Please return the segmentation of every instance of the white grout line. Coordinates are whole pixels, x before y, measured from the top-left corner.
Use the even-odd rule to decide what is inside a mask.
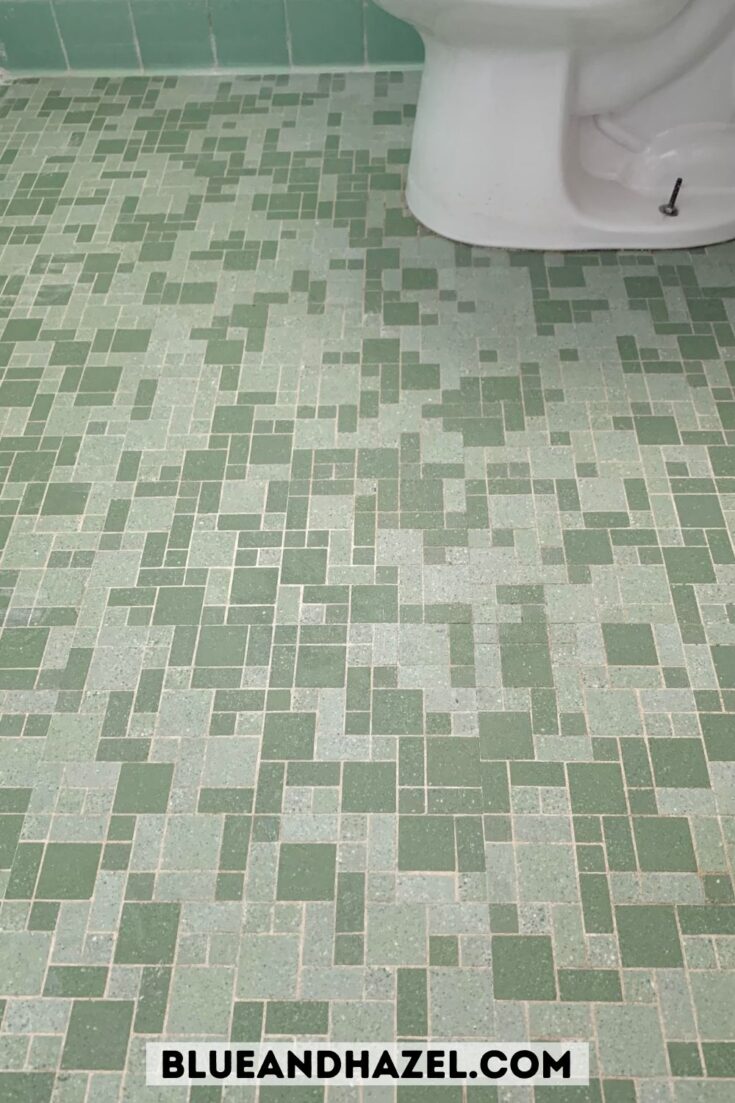
[[[150,77],[154,76],[179,77],[197,76],[206,77],[243,77],[258,78],[271,75],[307,75],[421,71],[423,64],[418,62],[408,62],[403,64],[367,63],[361,66],[349,65],[305,65],[258,67],[244,67],[176,68],[154,67],[138,70],[128,68],[37,69],[0,70],[4,81],[66,77],[96,79],[102,77]]]

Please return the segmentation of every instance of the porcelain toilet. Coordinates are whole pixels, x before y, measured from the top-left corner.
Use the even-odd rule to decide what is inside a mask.
[[[470,244],[547,249],[688,247],[735,238],[735,0],[378,0],[388,11],[416,26],[424,41],[426,57],[412,143],[406,198],[415,218],[441,235]],[[677,203],[668,205],[678,179],[682,181]]]

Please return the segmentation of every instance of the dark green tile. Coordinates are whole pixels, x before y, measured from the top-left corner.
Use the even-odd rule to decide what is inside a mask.
[[[674,908],[662,905],[625,905],[616,908],[616,923],[623,967],[641,968],[675,968],[682,965],[683,961],[680,941]]]
[[[398,841],[398,869],[405,870],[451,871],[456,868],[454,832],[454,823],[452,817],[425,815],[427,816],[401,816],[399,820]]]
[[[545,936],[527,935],[499,935],[492,938],[492,972],[494,997],[499,1000],[520,1000],[543,1001],[556,1000],[556,986],[551,939]]]
[[[173,962],[179,923],[180,905],[175,903],[136,903],[128,902],[123,907],[115,950],[115,962],[123,964],[167,964]]]
[[[696,872],[696,862],[689,825],[685,818],[677,817],[654,818],[646,817],[633,817],[633,827],[640,868],[645,871],[678,872]]]
[[[101,852],[101,844],[68,842],[48,842],[45,848],[35,894],[40,899],[63,900],[79,900],[90,899],[94,892]]]
[[[134,1006],[132,1000],[75,1000],[72,1005],[61,1061],[61,1068],[65,1070],[121,1070],[125,1067]]]
[[[384,813],[395,812],[396,806],[396,768],[393,762],[346,762],[343,768],[342,791],[342,811],[355,813],[378,812]]]
[[[336,848],[333,844],[309,843],[282,843],[279,852],[277,883],[277,900],[334,900],[335,890]]]

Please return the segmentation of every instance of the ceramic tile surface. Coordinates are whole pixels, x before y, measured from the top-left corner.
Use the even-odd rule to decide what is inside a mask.
[[[403,1086],[397,1103],[727,1103],[735,1075],[735,904],[732,885],[735,797],[735,512],[735,245],[682,253],[544,255],[464,248],[419,229],[401,201],[418,78],[415,74],[264,78],[126,78],[24,81],[5,88],[0,103],[0,440],[3,626],[0,636],[0,994],[0,1098],[15,1103],[213,1102],[256,1099],[254,1088],[145,1088],[142,1052],[148,1039],[577,1039],[592,1044],[590,1089]],[[388,1103],[394,1089],[298,1088],[261,1088],[261,1103]]]

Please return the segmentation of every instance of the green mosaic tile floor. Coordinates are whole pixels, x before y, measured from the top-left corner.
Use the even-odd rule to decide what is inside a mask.
[[[735,245],[691,253],[548,255],[469,250],[416,229],[400,198],[418,77],[382,74],[291,78],[43,80],[3,88],[0,203],[2,558],[0,863],[5,896],[0,913],[1,1099],[21,1103],[253,1100],[249,1089],[145,1089],[142,1058],[145,1040],[183,1036],[250,1041],[265,1035],[384,1041],[398,1037],[590,1040],[594,1077],[590,1089],[403,1088],[398,1103],[726,1103],[735,1077],[735,818],[735,559],[730,538],[735,498]],[[261,1103],[318,1103],[323,1089],[262,1089]],[[393,1091],[330,1089],[329,1103],[385,1103]]]

